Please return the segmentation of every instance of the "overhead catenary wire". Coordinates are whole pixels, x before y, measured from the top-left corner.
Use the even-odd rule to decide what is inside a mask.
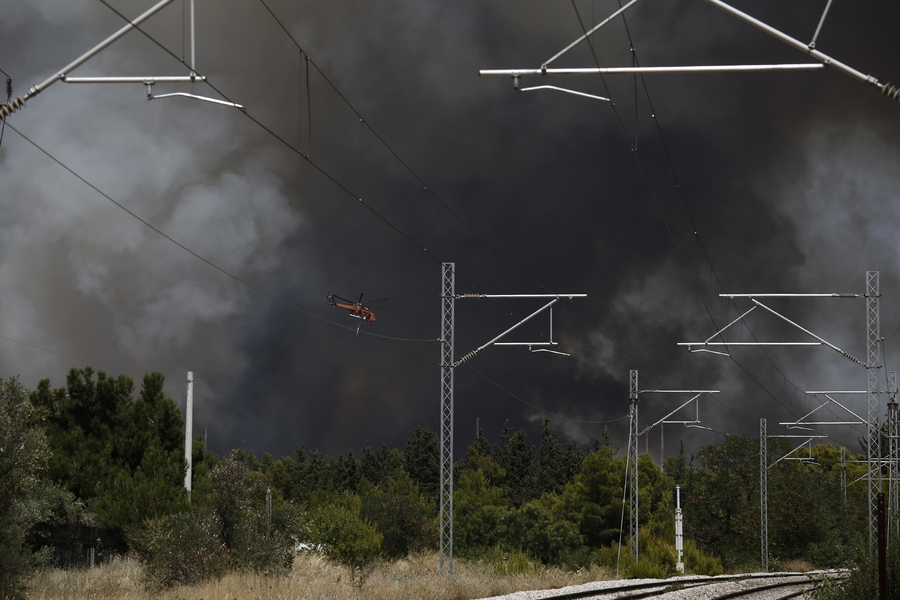
[[[436,201],[461,225],[472,235],[474,240],[481,240],[487,249],[499,259],[515,271],[542,289],[548,289],[532,276],[516,265],[493,244],[481,235],[464,219],[445,202],[433,189],[428,187],[426,183],[385,139],[371,125],[327,76],[303,48],[280,19],[264,0],[259,1],[299,51],[305,56],[307,65],[307,94],[309,94],[309,83],[308,76],[310,63],[323,78],[330,87],[383,146],[393,156],[424,190],[426,197],[430,196]],[[644,366],[636,357],[607,333],[589,314],[585,319],[616,347],[632,359],[640,367]],[[458,277],[473,289],[478,288],[464,277],[457,273]],[[622,381],[614,380],[626,390],[628,388]],[[493,303],[506,312],[510,312],[495,302]],[[601,373],[595,369],[590,368],[594,372]],[[576,361],[585,366],[584,362]]]
[[[441,199],[432,191],[428,189],[424,182],[384,139],[379,133],[375,131],[344,95],[319,68],[264,0],[260,0],[261,3],[291,40],[301,53],[306,56],[307,72],[307,95],[311,94],[308,82],[310,63],[316,69],[329,85],[379,141],[422,186],[429,193],[458,221],[476,237],[478,233]],[[353,197],[386,224],[414,245],[425,252],[434,262],[440,262],[438,258],[428,252],[426,248],[397,227],[383,216],[370,205],[360,198],[316,163],[310,159],[309,152],[305,155],[270,128],[266,126],[252,115],[245,111],[247,117],[291,150],[304,158],[312,166],[338,187]],[[649,181],[640,159],[637,155],[635,146],[631,139],[614,103],[610,103],[639,167],[642,177],[650,190],[656,205],[663,219],[670,237],[695,288],[711,321],[715,326],[715,321],[700,291],[697,283],[678,244],[659,203],[658,198]],[[499,257],[517,271],[539,285],[537,281],[509,261],[491,244],[485,244]],[[792,414],[795,414],[771,392],[767,389],[742,365],[735,361],[756,383],[774,399]],[[139,27],[135,28],[169,54],[176,58],[173,53]],[[709,258],[704,245],[700,239],[692,215],[688,212],[689,216],[696,235],[707,259]],[[105,0],[99,0],[105,5],[127,22],[129,20]],[[639,65],[635,48],[629,32],[628,33],[634,63]],[[675,183],[686,209],[689,212],[680,184]],[[600,332],[614,343],[616,347],[625,349],[601,329],[597,327]],[[588,43],[595,61],[599,65],[594,47],[589,38]],[[309,144],[311,147],[311,136],[312,122],[311,113],[308,119],[309,137]],[[228,96],[219,90],[211,83],[207,82],[215,91],[228,100]],[[667,148],[664,143],[667,158],[674,175],[674,168]],[[653,118],[662,139],[662,135],[654,111]],[[712,265],[711,260],[707,260],[714,274],[718,282],[719,278]],[[642,82],[649,101],[649,92],[642,76]],[[572,0],[573,6],[581,23],[581,18],[576,6]],[[308,98],[307,107],[311,112],[311,103]],[[477,289],[470,282],[466,281],[472,288]],[[608,88],[604,79],[601,74],[604,86]],[[627,23],[622,14],[626,27],[627,32]]]
[[[12,130],[42,153],[110,202],[164,238],[203,262],[239,283],[289,308],[327,323],[350,330],[354,329],[318,316],[278,297],[250,283],[216,264],[211,260],[197,253],[173,238],[114,199],[88,180],[80,175],[19,130],[11,126]],[[378,217],[409,241],[427,253],[426,249],[365,203],[340,182],[312,161],[307,154],[304,158],[339,188],[352,195]],[[386,339],[411,342],[434,342],[440,339],[411,339],[372,333],[363,331],[364,334]],[[294,148],[285,140],[249,114],[247,116],[271,135],[295,152],[302,155],[298,149]],[[176,58],[174,54],[138,27],[134,27]],[[127,21],[127,19],[103,0],[100,1]],[[210,87],[227,99],[227,95],[223,93],[210,83]],[[438,260],[433,255],[428,253],[433,260]],[[360,123],[366,122],[360,117]],[[380,141],[385,142],[378,136]]]
[[[357,329],[324,318],[270,293],[221,267],[209,259],[189,248],[107,194],[95,185],[76,172],[13,126],[9,125],[10,129],[35,148],[114,205],[165,239],[202,262],[238,283],[290,309],[323,322],[353,331]],[[415,339],[390,336],[370,332],[360,331],[368,335],[391,340],[409,342],[438,342],[438,338]]]
[[[711,323],[718,329],[715,319],[704,298],[700,285],[694,277],[689,265],[661,207],[658,196],[647,174],[636,148],[636,142],[632,140],[614,102],[610,102],[610,106],[628,144],[646,186],[651,195],[672,242]],[[682,188],[652,102],[645,78],[641,73],[641,81],[650,110],[652,120],[659,136],[670,170],[675,181],[675,188],[686,212],[695,237],[712,274],[723,291],[724,287],[704,244]],[[762,384],[742,363],[731,356],[731,360],[766,393],[792,415],[798,416],[771,391]],[[575,1],[571,0],[572,5],[591,52],[595,64],[599,69],[599,60]],[[625,15],[621,15],[634,65],[641,66]],[[768,361],[795,390],[799,390],[774,363],[767,353],[763,350]],[[605,78],[600,72],[601,80],[607,94],[611,94]],[[748,332],[756,339],[748,325]]]
[[[502,255],[496,247],[481,236],[426,185],[424,181],[415,172],[357,110],[319,67],[310,56],[294,38],[264,0],[259,0],[305,58],[307,83],[308,133],[308,150],[312,144],[312,127],[310,89],[309,82],[310,64],[323,77],[326,82],[352,111],[360,121],[423,188],[430,195],[476,238],[480,238],[494,254],[513,269],[544,289],[545,287]],[[293,152],[297,154],[339,188],[354,198],[376,216],[408,241],[423,251],[434,261],[440,263],[441,261],[420,244],[364,201],[312,159],[309,151],[305,154],[256,118],[249,111],[243,110],[244,115]],[[140,27],[136,26],[137,30],[171,56],[177,58],[172,52]],[[625,351],[629,356],[633,356],[612,338],[590,318],[594,326],[617,347]],[[575,361],[625,388],[625,384],[606,375],[580,361]],[[124,20],[129,20],[105,0],[99,0],[106,6]],[[206,83],[225,99],[231,101],[229,97],[207,79]],[[464,277],[459,277],[473,289],[478,288]],[[505,311],[509,312],[493,300],[490,301]],[[377,337],[383,336],[368,333]]]
[[[338,181],[331,176],[316,164],[311,161],[307,161],[340,188],[349,194],[353,196],[368,209],[372,212],[387,224],[393,228],[400,234],[412,243],[427,253],[427,251],[422,245],[418,243],[409,236],[404,232],[400,230],[381,215],[370,206],[364,202],[343,185]],[[303,156],[303,154],[296,148],[294,148],[289,144],[282,138],[276,134],[269,128],[260,122],[253,116],[248,114],[247,116],[253,120],[257,125],[261,127],[276,138],[294,151]],[[458,215],[451,210],[444,202],[438,199],[442,204],[445,204],[445,206],[456,218],[467,227],[469,226],[465,222],[460,219]],[[401,160],[399,156],[391,150],[391,151],[411,173],[415,176],[411,169]],[[308,68],[311,62],[318,71],[318,68],[315,63],[311,61],[308,55],[306,55],[306,60],[307,66]],[[386,147],[390,148],[378,134],[373,131],[373,132],[379,140],[381,140],[383,144],[384,142]],[[365,120],[361,118],[361,121],[372,131],[371,127]],[[438,259],[429,253],[429,255],[432,259],[436,260]],[[212,88],[221,94],[221,92],[210,84]],[[429,191],[427,186],[422,185],[426,190],[426,194]],[[311,120],[310,118],[309,126],[311,132]],[[600,332],[609,337],[606,333],[601,330]],[[307,85],[307,94],[309,94],[309,88]],[[616,344],[616,346],[621,348],[622,345]],[[519,272],[526,275],[523,271],[519,270]],[[309,70],[307,67],[307,79]],[[102,2],[105,4],[109,7],[109,6],[106,2]],[[308,159],[308,154],[304,157]],[[377,336],[380,337],[388,337],[386,336]],[[226,94],[222,94],[224,98]],[[474,235],[474,230],[469,229],[473,232]],[[610,338],[611,339],[615,344],[615,341]],[[147,34],[142,31],[146,36]],[[434,196],[433,192],[430,193]],[[319,71],[321,74],[321,69]],[[415,177],[418,179],[418,176]]]

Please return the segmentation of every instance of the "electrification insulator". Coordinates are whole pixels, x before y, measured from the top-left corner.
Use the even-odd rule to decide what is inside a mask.
[[[0,106],[0,120],[4,119],[11,114],[25,106],[25,99],[21,96],[4,105]]]
[[[7,99],[11,98],[12,94],[12,82],[10,77],[7,77],[6,85]]]
[[[841,293],[837,295],[840,298],[855,298],[859,296],[857,294],[847,293]]]
[[[886,82],[882,88],[882,93],[892,99],[900,102],[900,87],[894,86]]]
[[[476,355],[476,351],[472,351],[460,359],[459,363],[463,363],[467,361]]]
[[[842,352],[843,355],[847,358],[859,364],[863,363],[857,359],[857,358],[846,352]]]
[[[468,294],[463,294],[461,297],[464,299],[475,299],[480,297],[480,295],[478,294],[474,294],[470,293]]]

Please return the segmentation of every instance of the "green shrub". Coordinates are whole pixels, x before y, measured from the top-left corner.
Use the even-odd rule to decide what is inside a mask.
[[[431,519],[435,512],[434,502],[422,496],[418,487],[401,467],[385,483],[382,489],[363,478],[358,487],[361,502],[361,515],[373,525],[383,537],[381,548],[383,555],[389,559],[405,557],[412,553],[436,547],[437,535]]]
[[[239,521],[236,527],[234,537],[235,545],[229,556],[231,566],[237,570],[249,571],[277,575],[283,574],[290,570],[293,562],[295,541],[290,527],[281,526],[271,529],[268,539],[266,536],[267,520],[265,513],[251,513]]]
[[[317,492],[310,495],[309,541],[323,548],[326,556],[348,566],[353,574],[362,580],[366,567],[372,564],[380,556],[383,537],[370,523],[361,516],[361,503],[359,497],[352,493]]]
[[[205,512],[200,514],[185,512],[145,522],[144,526],[131,532],[128,538],[129,544],[137,553],[144,565],[144,584],[149,590],[157,591],[177,585],[190,585],[220,577],[225,573],[227,565],[227,553],[222,539],[220,522],[213,512]]]
[[[698,575],[716,576],[723,573],[723,566],[721,560],[716,557],[701,551],[693,540],[684,540],[683,557],[686,573]]]
[[[527,552],[520,550],[514,550],[508,553],[504,553],[498,545],[490,554],[490,569],[492,574],[499,575],[515,575],[535,573],[540,571],[541,567],[539,561],[533,561]]]
[[[663,578],[677,575],[677,553],[674,546],[674,540],[671,542],[652,536],[648,528],[641,528],[639,539],[639,564],[634,564],[629,547],[623,544],[620,553],[618,544],[614,542],[611,546],[603,548],[597,553],[599,564],[617,570],[623,576],[629,578]],[[721,560],[702,552],[692,540],[685,540],[683,557],[687,574],[720,575],[723,570]]]

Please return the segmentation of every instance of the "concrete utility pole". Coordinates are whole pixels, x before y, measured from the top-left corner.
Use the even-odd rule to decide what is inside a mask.
[[[682,489],[680,485],[676,485],[675,494],[675,533],[676,537],[675,544],[677,555],[676,569],[682,574],[684,574],[685,566],[683,560],[683,526],[682,503]]]
[[[185,460],[187,464],[185,478],[185,488],[188,494],[188,499],[190,500],[192,485],[192,440],[193,436],[192,431],[193,409],[193,372],[188,370],[187,377],[187,391],[186,402],[185,425]]]

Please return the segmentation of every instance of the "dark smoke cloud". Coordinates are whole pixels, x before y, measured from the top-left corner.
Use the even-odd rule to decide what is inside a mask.
[[[114,199],[229,273],[311,314],[352,328],[343,330],[257,293],[167,241],[92,191],[8,128],[0,148],[0,334],[59,354],[0,340],[2,375],[19,374],[30,387],[46,376],[60,386],[69,367],[86,365],[139,378],[149,369],[166,373],[168,393],[183,403],[185,371],[195,372],[195,432],[207,430],[213,451],[239,446],[280,456],[302,442],[333,455],[366,445],[400,446],[417,424],[438,428],[438,344],[362,336],[321,298],[327,290],[348,297],[391,298],[366,332],[421,341],[439,337],[440,260],[457,263],[457,291],[589,293],[588,299],[562,303],[554,313],[554,336],[576,360],[511,348],[488,348],[456,373],[457,451],[474,435],[476,418],[495,440],[505,420],[535,436],[546,412],[559,433],[586,444],[609,427],[616,445],[625,448],[628,369],[639,369],[642,388],[720,389],[700,404],[702,424],[722,433],[755,433],[761,416],[773,423],[797,418],[814,408],[804,389],[864,389],[865,371],[830,349],[737,349],[733,358],[689,353],[675,343],[705,339],[739,314],[718,292],[863,292],[865,270],[880,270],[887,369],[895,358],[900,259],[896,247],[900,107],[835,69],[812,73],[568,78],[546,82],[614,98],[615,110],[603,103],[552,92],[515,93],[507,78],[478,78],[478,69],[538,67],[590,26],[618,7],[608,0],[554,5],[537,2],[266,2],[314,62],[313,69],[260,1],[197,2],[197,69],[216,87],[156,84],[154,93],[185,91],[239,102],[280,141],[236,110],[181,98],[147,102],[142,85],[53,85],[8,122]],[[801,54],[700,0],[645,1],[626,12],[638,59],[643,65],[804,62]],[[122,20],[99,1],[11,0],[0,23],[0,65],[21,95],[122,25]],[[883,81],[900,79],[891,47],[900,4],[886,0],[834,4],[817,43],[820,50]],[[186,74],[185,3],[175,1],[144,28],[177,58],[135,31],[74,72],[74,76]],[[772,306],[859,358],[865,355],[864,301],[860,300],[773,301]],[[458,302],[456,356],[467,353],[539,307],[535,301]],[[825,2],[735,2],[737,6],[805,41],[814,31]],[[600,65],[632,65],[626,30],[618,19],[593,38]],[[695,448],[721,439],[714,433],[667,426],[666,448]],[[758,309],[747,323],[760,339],[804,339]],[[653,423],[683,401],[681,396],[646,395],[641,404],[641,423]],[[554,66],[594,66],[591,48],[582,43]],[[150,5],[139,0],[115,0],[111,5],[132,19]],[[853,446],[861,431],[831,426],[824,433]],[[532,340],[550,332],[543,316],[515,340]],[[751,333],[736,325],[726,339],[746,342]],[[853,396],[846,403],[861,415],[865,400]],[[328,82],[335,85],[365,121],[344,103]]]

